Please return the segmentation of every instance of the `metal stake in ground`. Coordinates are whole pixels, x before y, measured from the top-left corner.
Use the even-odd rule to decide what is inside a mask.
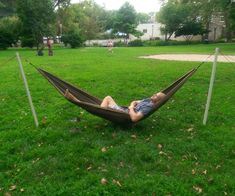
[[[38,127],[38,123],[39,125],[36,113],[34,107],[31,96],[28,85],[24,71],[21,61],[20,57],[18,52],[17,51],[16,55],[20,69],[21,73],[24,83],[24,84],[28,98],[29,103],[30,105],[34,120],[36,127]]]
[[[215,53],[213,65],[212,70],[210,81],[210,83],[207,99],[206,108],[204,114],[203,124],[204,124],[205,126],[207,121],[209,108],[212,94],[213,86],[215,78],[216,68],[217,60],[218,58],[219,48],[216,48]]]

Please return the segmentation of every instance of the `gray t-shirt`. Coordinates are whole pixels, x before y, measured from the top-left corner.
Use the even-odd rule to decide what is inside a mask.
[[[135,113],[140,112],[145,116],[153,109],[154,105],[150,98],[146,98],[148,99],[144,99],[140,101],[134,109],[134,111],[137,112]]]

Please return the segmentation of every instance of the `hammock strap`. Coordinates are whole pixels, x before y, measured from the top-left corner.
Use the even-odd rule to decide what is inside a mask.
[[[14,56],[11,57],[7,59],[7,60],[0,64],[0,67],[7,64],[8,63],[16,57]]]

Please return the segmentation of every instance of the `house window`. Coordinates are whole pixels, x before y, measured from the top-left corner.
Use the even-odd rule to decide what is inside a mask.
[[[143,33],[147,33],[147,29],[143,29]]]

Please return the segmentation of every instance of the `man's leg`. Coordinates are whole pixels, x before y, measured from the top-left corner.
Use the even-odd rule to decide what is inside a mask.
[[[100,106],[103,107],[108,107],[112,106],[117,105],[116,103],[111,96],[106,96],[103,100]]]

